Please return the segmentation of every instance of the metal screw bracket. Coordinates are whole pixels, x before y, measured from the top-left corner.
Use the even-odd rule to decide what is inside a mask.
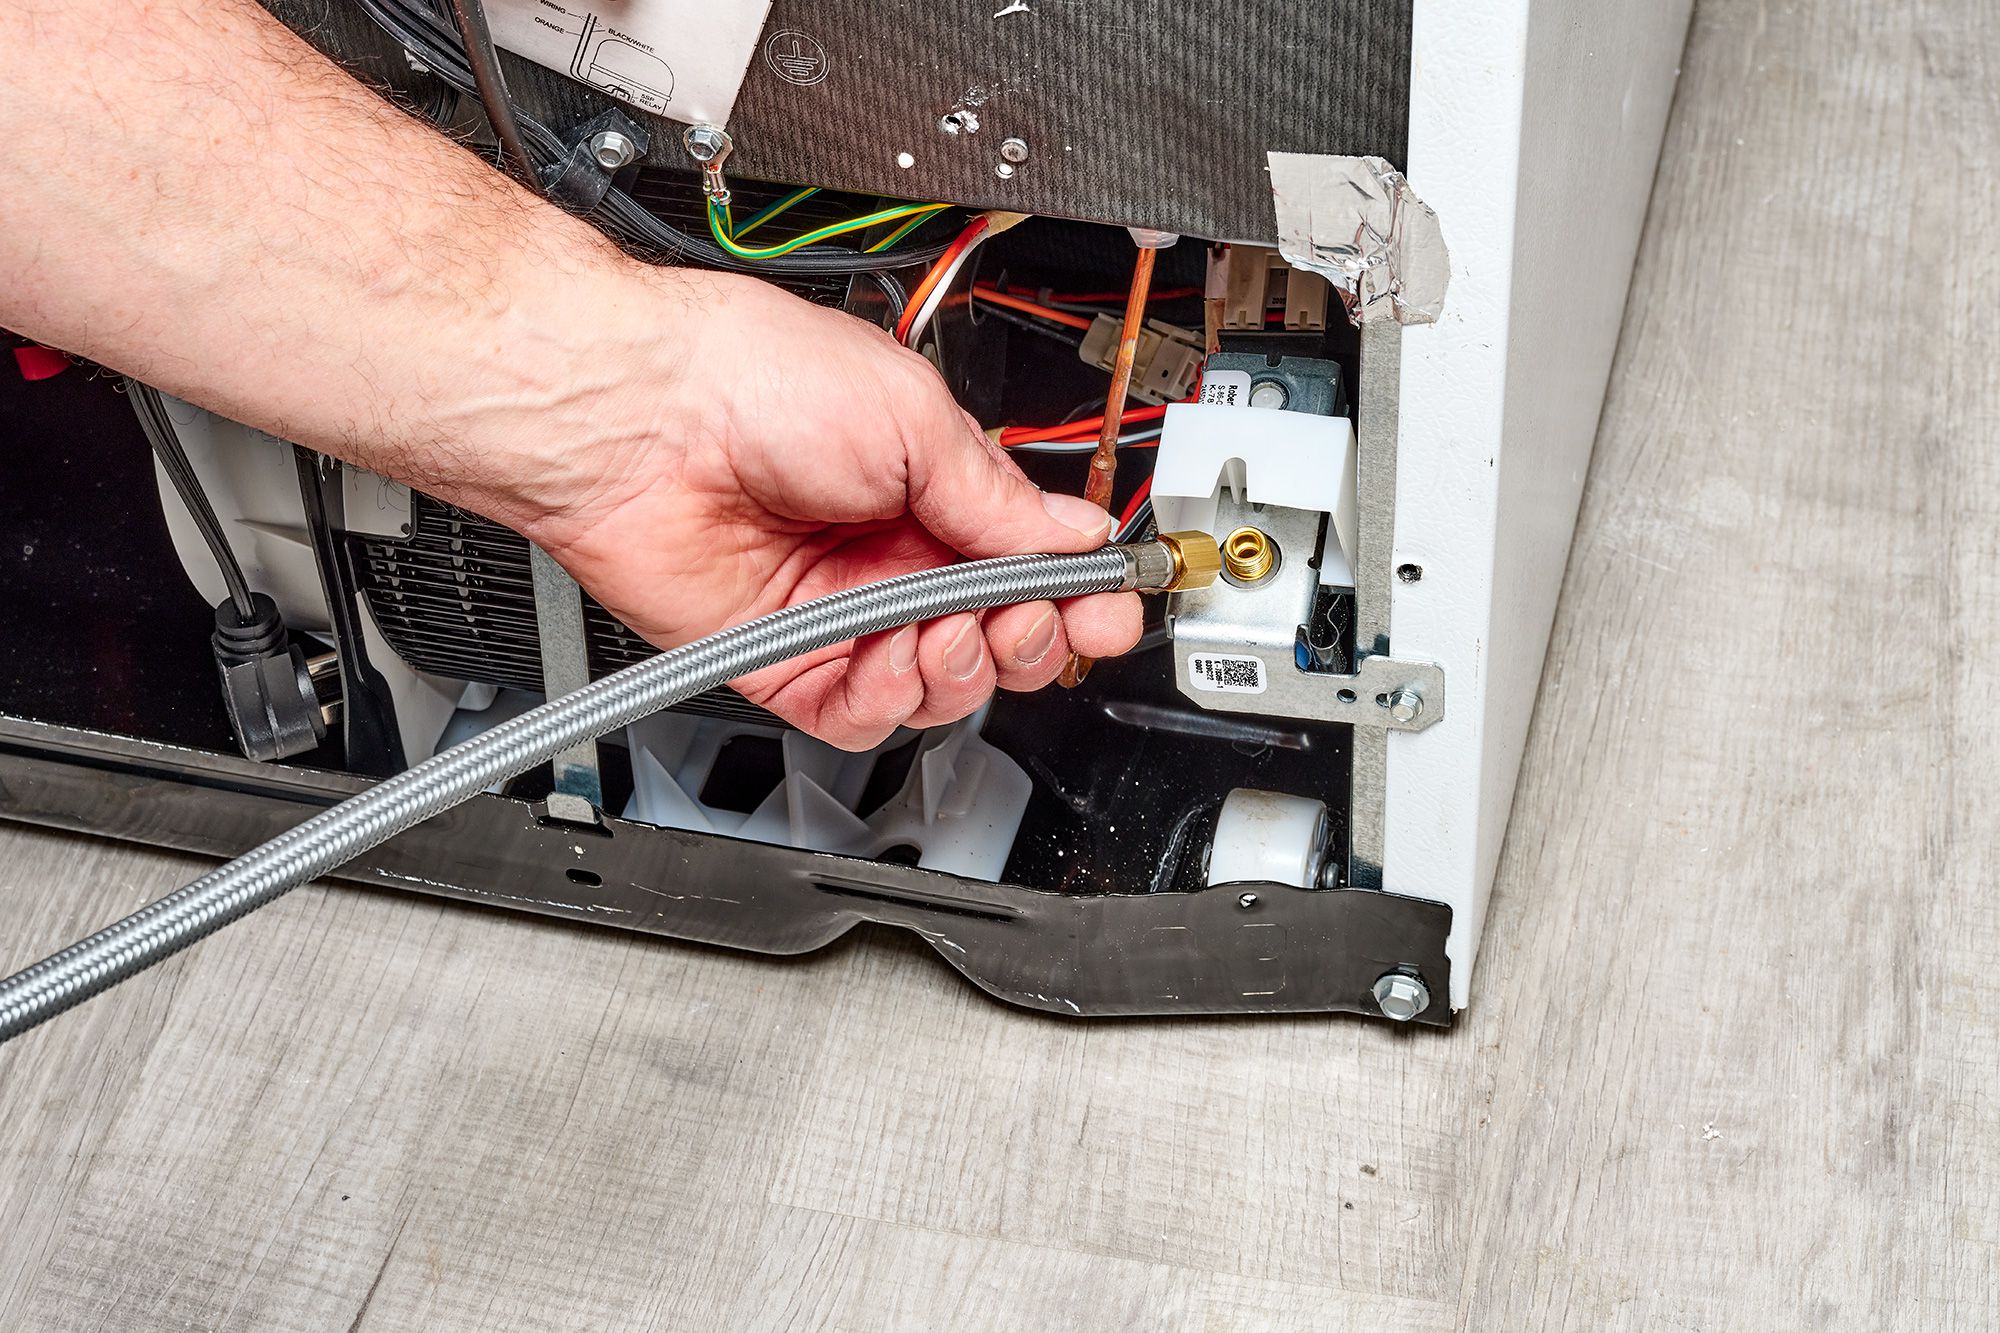
[[[1396,1022],[1406,1022],[1415,1018],[1430,1007],[1431,999],[1428,988],[1420,978],[1401,972],[1391,972],[1378,977],[1371,990],[1383,1015]]]
[[[733,141],[727,131],[715,125],[695,125],[688,128],[682,135],[684,148],[701,167],[703,174],[702,186],[704,194],[716,204],[726,206],[732,201],[724,173],[724,164],[733,149]]]
[[[543,165],[538,177],[544,194],[568,210],[582,215],[598,205],[609,190],[617,173],[644,157],[652,141],[647,129],[616,108],[610,106],[586,122],[563,130],[564,151],[560,160]]]
[[[616,171],[631,163],[639,154],[638,146],[630,137],[617,130],[605,130],[591,137],[589,145],[595,161],[607,171]]]

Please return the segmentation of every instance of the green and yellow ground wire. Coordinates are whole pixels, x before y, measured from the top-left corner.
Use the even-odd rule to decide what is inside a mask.
[[[731,227],[731,238],[739,241],[766,223],[818,192],[819,187],[804,187],[770,205],[753,216],[740,227]]]
[[[934,214],[927,211],[912,218],[880,241],[866,247],[865,253],[878,253],[886,250],[918,228]]]
[[[775,246],[765,247],[745,247],[737,240],[743,233],[797,202],[801,196],[784,201],[752,219],[742,231],[733,231],[729,225],[726,211],[712,200],[708,203],[707,214],[712,236],[718,245],[738,259],[757,260],[775,258],[805,247],[878,225],[908,219],[917,222],[949,207],[945,204],[901,205],[883,209],[846,221],[826,225]],[[870,249],[877,250],[904,235],[912,228],[904,227]]]

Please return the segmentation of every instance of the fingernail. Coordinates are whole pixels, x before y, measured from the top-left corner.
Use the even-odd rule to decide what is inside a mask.
[[[1015,648],[1016,659],[1022,666],[1031,666],[1043,659],[1055,643],[1057,631],[1057,613],[1051,608],[1043,613],[1031,627],[1018,641]]]
[[[945,669],[956,679],[965,681],[977,673],[983,661],[984,651],[983,633],[977,622],[968,621],[947,648],[944,657]]]
[[[891,670],[897,674],[908,673],[916,665],[918,636],[916,626],[910,626],[896,632],[890,640],[888,657]]]
[[[1100,537],[1107,533],[1111,524],[1111,516],[1103,509],[1080,496],[1057,492],[1045,492],[1043,498],[1045,510],[1056,520],[1090,537]]]

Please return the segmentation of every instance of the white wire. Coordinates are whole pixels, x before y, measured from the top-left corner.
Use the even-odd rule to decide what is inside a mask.
[[[920,345],[923,334],[971,255],[995,232],[989,227],[981,232],[951,263],[915,315],[903,340],[905,346],[916,347]]]
[[[1006,446],[1010,452],[1048,454],[1092,454],[1098,446],[1095,440],[1081,441],[1042,441]],[[1158,439],[1163,432],[1160,426],[1120,435],[1117,442],[1118,447],[1123,448],[1135,444]]]

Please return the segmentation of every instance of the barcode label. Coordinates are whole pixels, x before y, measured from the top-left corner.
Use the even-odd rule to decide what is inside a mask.
[[[1264,662],[1258,657],[1208,654],[1192,654],[1189,658],[1189,677],[1195,688],[1209,691],[1253,693],[1264,693],[1267,687]]]

